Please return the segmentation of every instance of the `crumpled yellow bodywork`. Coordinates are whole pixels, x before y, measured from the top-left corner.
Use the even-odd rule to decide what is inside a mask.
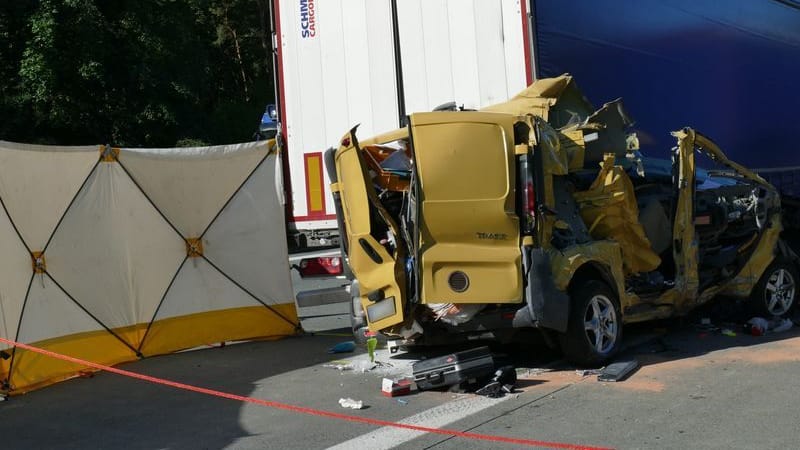
[[[619,293],[624,293],[623,255],[619,243],[612,240],[601,240],[573,246],[561,251],[550,249],[549,253],[551,261],[555,285],[559,290],[566,291],[570,284],[576,271],[581,267],[588,263],[596,264],[605,269],[614,281],[614,290]],[[620,300],[622,308],[628,307],[630,303],[624,295]]]
[[[542,118],[556,128],[561,128],[571,123],[576,123],[595,111],[591,104],[583,95],[578,88],[572,76],[564,74],[557,77],[538,80],[506,102],[501,103],[482,108],[481,111],[488,112],[498,112],[521,116],[531,115]]]
[[[653,271],[658,267],[661,261],[660,257],[651,250],[651,246],[638,219],[639,212],[632,183],[622,167],[615,164],[615,154],[606,154],[599,174],[588,190],[574,193],[574,197],[580,206],[580,214],[589,228],[590,235],[596,239],[611,239],[619,243],[623,258],[624,274]]]
[[[636,147],[635,140],[610,140],[615,154],[606,154],[589,189],[572,193],[592,240],[556,249],[551,241],[554,229],[572,226],[558,217],[554,180],[585,169],[587,149],[607,124],[588,120],[594,110],[575,85],[571,76],[567,75],[537,81],[510,100],[475,112],[444,112],[413,114],[408,127],[363,141],[362,146],[398,140],[409,141],[414,152],[415,176],[411,189],[418,189],[419,215],[414,255],[405,255],[401,248],[392,254],[371,234],[370,223],[378,213],[396,236],[401,236],[397,225],[379,203],[354,132],[348,135],[335,155],[339,180],[334,190],[341,192],[349,251],[349,263],[361,286],[361,304],[366,310],[373,303],[366,295],[378,288],[395,301],[396,314],[379,321],[369,321],[370,329],[391,332],[414,318],[404,317],[409,297],[420,303],[517,303],[523,300],[524,282],[520,256],[522,247],[541,247],[549,257],[555,288],[567,292],[577,272],[588,265],[600,271],[619,297],[625,323],[682,314],[719,293],[747,297],[775,256],[781,229],[779,213],[772,217],[766,230],[741,250],[751,252],[747,263],[732,280],[700,290],[697,238],[694,221],[695,151],[700,148],[713,159],[771,190],[775,190],[756,174],[729,160],[710,140],[688,128],[672,133],[678,140],[676,176],[677,190],[671,239],[675,270],[674,285],[655,297],[644,299],[626,290],[626,278],[656,270],[663,263],[652,247],[639,221],[636,195],[630,177],[615,160]],[[516,203],[516,157],[539,152],[541,176],[537,186],[535,233],[522,236]],[[418,292],[407,292],[404,268],[406,257],[413,258],[419,272]],[[453,271],[469,272],[470,290],[455,293],[447,283]],[[363,240],[379,255],[380,263],[364,249]],[[527,143],[517,132],[528,129]],[[606,107],[622,107],[613,102]]]
[[[717,292],[736,297],[747,297],[759,280],[769,265],[775,260],[781,233],[783,229],[780,214],[773,214],[768,223],[770,227],[763,231],[757,242],[756,246],[745,265],[734,278],[723,286],[719,286]],[[713,141],[698,133],[692,132],[695,141],[711,159],[720,164],[729,167],[742,176],[759,184],[768,190],[775,191],[774,187],[757,174],[735,162],[730,160]],[[749,246],[744,246],[740,251],[746,251]],[[708,293],[704,292],[702,298],[708,297]],[[686,138],[685,133],[680,136]]]
[[[563,135],[549,125],[545,122],[539,122],[539,149],[542,153],[542,160],[545,175],[566,175],[570,172],[571,166],[571,157],[566,150],[567,146],[562,147]]]
[[[768,266],[773,262],[776,256],[776,250],[782,229],[783,229],[780,215],[776,214],[770,219],[771,226],[763,234],[760,238],[755,249],[749,258],[746,264],[740,271],[721,291],[724,294],[736,297],[744,297],[748,296],[763,274]]]
[[[696,179],[694,154],[695,144],[695,131],[687,129],[671,133],[678,139],[678,184],[679,192],[673,225],[673,253],[676,267],[675,282],[675,287],[666,293],[664,297],[673,291],[677,294],[671,303],[677,303],[676,307],[680,310],[687,310],[686,305],[693,303],[698,293],[699,284],[698,265],[698,245],[694,225],[694,188]]]

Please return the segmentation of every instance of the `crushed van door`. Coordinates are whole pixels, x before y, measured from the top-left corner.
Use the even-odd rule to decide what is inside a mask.
[[[403,322],[406,297],[406,279],[404,271],[405,254],[404,245],[396,245],[400,237],[396,223],[380,202],[375,191],[371,177],[356,137],[354,128],[343,140],[335,156],[338,183],[332,188],[340,194],[346,232],[348,264],[359,282],[359,292],[351,292],[358,296],[370,327],[374,329],[383,329]]]

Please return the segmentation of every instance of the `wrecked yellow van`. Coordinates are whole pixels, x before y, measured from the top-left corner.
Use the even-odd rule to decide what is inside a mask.
[[[526,330],[539,329],[550,343],[559,343],[567,359],[584,366],[605,363],[620,348],[624,324],[684,314],[718,294],[747,299],[758,314],[780,316],[794,307],[797,281],[796,256],[781,240],[780,198],[776,190],[759,176],[728,159],[712,141],[689,127],[673,133],[677,141],[670,161],[642,157],[635,134],[627,132],[632,124],[619,99],[594,110],[569,75],[538,81],[507,102],[476,111],[439,111],[409,115],[407,128],[360,140],[354,127],[326,157],[344,250],[352,275],[353,330],[359,335],[367,329],[404,340],[405,345],[451,342],[457,339],[513,339]]]

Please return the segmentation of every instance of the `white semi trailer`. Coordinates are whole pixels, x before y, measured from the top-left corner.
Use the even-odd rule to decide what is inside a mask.
[[[358,123],[360,135],[368,136],[398,128],[408,113],[430,110],[454,100],[459,108],[474,109],[503,101],[532,83],[530,27],[525,1],[517,0],[273,0],[276,89],[281,134],[283,138],[289,236],[300,247],[336,244],[338,238],[335,213],[322,155],[327,148],[336,144],[345,132]]]

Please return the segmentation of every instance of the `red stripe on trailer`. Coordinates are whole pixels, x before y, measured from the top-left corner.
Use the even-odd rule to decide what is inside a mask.
[[[531,51],[530,44],[531,44],[529,26],[527,6],[528,0],[520,0],[521,12],[521,18],[523,31],[525,67],[527,86],[533,83]]]
[[[278,75],[277,80],[278,84],[277,89],[279,100],[279,118],[284,151],[282,157],[282,172],[284,184],[285,198],[285,213],[287,220],[291,219],[294,215],[291,176],[289,165],[288,145],[287,142],[288,138],[286,125],[287,121],[286,114],[286,106],[284,84],[283,58],[281,30],[280,0],[273,0],[273,10],[276,36],[277,68]]]
[[[286,124],[286,108],[284,84],[283,60],[282,43],[280,5],[280,0],[274,0],[275,26],[277,43],[276,41],[276,49],[278,56],[277,60],[278,64],[279,82],[278,90],[280,110],[281,131],[285,139],[287,135]]]

